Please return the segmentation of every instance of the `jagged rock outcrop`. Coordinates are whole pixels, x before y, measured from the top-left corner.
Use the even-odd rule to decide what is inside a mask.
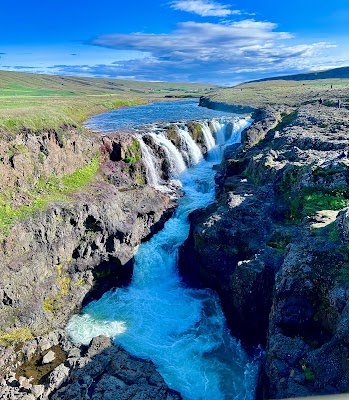
[[[265,342],[268,323],[268,316],[272,301],[272,291],[275,274],[280,265],[280,257],[276,250],[267,246],[268,239],[272,238],[272,233],[275,228],[272,222],[272,214],[275,210],[275,201],[272,187],[265,187],[259,188],[248,182],[242,175],[230,177],[224,181],[223,189],[217,205],[213,205],[206,210],[196,212],[191,216],[192,226],[188,239],[180,252],[180,272],[188,281],[212,288],[219,294],[228,323],[234,334],[243,338],[246,343],[257,344]]]
[[[248,346],[263,342],[266,347],[266,363],[262,371],[262,383],[258,398],[280,398],[345,392],[349,391],[348,344],[349,329],[347,311],[349,305],[348,262],[348,229],[347,225],[349,198],[347,187],[349,182],[348,157],[348,111],[308,104],[297,108],[281,109],[263,109],[255,123],[243,133],[244,146],[226,151],[226,159],[217,174],[217,202],[205,210],[191,214],[191,232],[180,254],[180,268],[183,275],[190,283],[214,288],[219,293],[230,328]]]
[[[151,362],[132,356],[119,346],[114,346],[109,338],[102,336],[95,337],[88,346],[82,346],[74,345],[66,336],[64,331],[60,330],[52,332],[48,335],[28,341],[22,350],[16,353],[19,365],[16,371],[8,374],[2,379],[0,386],[0,395],[2,399],[51,400],[76,400],[81,399],[106,400],[112,398],[124,399],[133,398],[148,398],[162,400],[180,400],[181,396],[176,392],[168,388],[163,379]],[[45,358],[51,354],[55,355],[45,362]]]
[[[5,132],[1,132],[0,148],[0,190],[3,194],[11,190],[16,196],[7,196],[5,200],[10,201],[17,206],[23,204],[27,204],[27,200],[25,192],[33,188],[40,179],[44,181],[52,176],[59,177],[71,173],[85,165],[99,149],[99,139],[95,134],[86,132],[79,128],[72,126],[65,125],[58,130],[45,130],[41,132],[32,132],[28,130],[24,130],[19,134],[10,134]]]

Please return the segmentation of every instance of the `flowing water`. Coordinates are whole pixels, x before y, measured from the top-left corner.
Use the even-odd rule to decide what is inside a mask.
[[[135,258],[134,274],[131,284],[125,288],[120,288],[107,292],[100,300],[92,302],[84,308],[82,313],[72,317],[66,329],[74,341],[86,344],[96,335],[105,335],[111,337],[132,354],[152,360],[168,385],[181,393],[184,399],[193,400],[218,400],[222,399],[254,400],[258,363],[249,358],[237,340],[230,335],[217,296],[210,290],[199,290],[186,287],[182,282],[177,270],[178,250],[188,236],[189,228],[188,216],[193,210],[207,206],[214,200],[214,165],[220,162],[228,123],[233,125],[232,134],[228,142],[233,143],[239,142],[241,130],[249,124],[249,119],[228,117],[229,119],[217,119],[200,123],[206,130],[205,139],[207,146],[212,149],[204,160],[194,147],[198,148],[192,139],[188,140],[188,130],[182,126],[178,129],[185,145],[192,168],[187,167],[178,149],[174,150],[166,141],[167,139],[161,132],[151,133],[155,140],[166,150],[169,157],[173,159],[172,172],[174,177],[180,180],[185,194],[179,201],[179,205],[173,217],[166,223],[164,228],[149,241],[139,246]],[[161,180],[157,171],[158,166],[156,157],[142,141],[143,159],[147,159],[149,179],[154,185],[159,185]]]
[[[226,117],[227,113],[213,110],[201,107],[198,107],[198,99],[171,102],[160,102],[138,106],[119,109],[98,115],[93,117],[86,122],[86,126],[90,129],[100,132],[116,131],[116,129],[125,128],[132,129],[147,124],[170,122],[175,122],[195,120],[206,120],[214,118]]]

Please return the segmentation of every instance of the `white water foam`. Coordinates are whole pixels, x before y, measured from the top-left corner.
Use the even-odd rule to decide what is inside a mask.
[[[145,165],[146,169],[147,183],[150,185],[155,187],[160,185],[161,180],[159,175],[158,168],[156,163],[156,159],[152,151],[144,142],[141,137],[138,137],[139,142],[140,144],[142,155],[142,159]]]
[[[171,166],[171,172],[172,176],[176,176],[183,172],[187,168],[182,156],[179,151],[175,146],[162,132],[157,134],[153,132],[150,133],[156,143],[164,149],[169,159]]]
[[[202,122],[204,123],[200,123],[202,130],[206,146],[208,151],[212,149],[215,145],[215,140],[212,134],[210,127],[209,127],[207,122]]]
[[[214,200],[214,172],[211,167],[219,161],[220,152],[214,153],[209,161],[202,160],[197,166],[186,171],[180,177],[185,193],[174,216],[166,223],[164,229],[157,234],[148,242],[140,246],[136,255],[133,279],[129,287],[117,289],[107,293],[98,301],[94,301],[84,308],[83,313],[72,317],[66,329],[74,341],[86,344],[96,335],[103,334],[112,337],[126,349],[133,354],[153,361],[169,386],[181,393],[185,400],[253,400],[254,395],[258,365],[249,360],[238,341],[230,336],[218,299],[211,290],[194,290],[184,286],[177,272],[177,261],[178,249],[187,237],[189,229],[188,215],[192,210],[206,206]],[[249,123],[246,119],[236,125],[240,128],[233,134],[238,137],[242,127]]]
[[[198,146],[190,135],[188,131],[188,128],[186,127],[181,128],[177,127],[177,130],[180,137],[181,138],[182,146],[187,153],[189,157],[190,166],[193,166],[197,164],[202,158],[202,154]]]
[[[216,140],[217,144],[223,145],[225,142],[226,141],[225,136],[225,130],[227,125],[227,121],[223,121],[215,119],[212,119],[210,122],[214,131],[216,136]]]

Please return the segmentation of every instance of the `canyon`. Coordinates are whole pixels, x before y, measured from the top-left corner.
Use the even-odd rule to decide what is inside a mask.
[[[242,132],[241,145],[234,143],[225,148],[222,163],[215,166],[216,197],[207,207],[191,212],[189,236],[179,251],[179,269],[187,287],[210,288],[218,294],[229,329],[250,357],[265,357],[261,363],[256,398],[280,398],[345,392],[349,391],[348,336],[348,208],[348,109],[335,109],[331,104],[320,108],[315,99],[305,104],[257,104],[202,98],[201,105],[212,108],[252,113],[253,123]],[[31,189],[38,183],[37,165],[45,169],[47,175],[63,176],[93,160],[98,151],[100,166],[96,179],[82,190],[76,191],[67,198],[50,202],[47,210],[34,210],[30,217],[16,220],[2,239],[0,310],[1,326],[8,327],[0,336],[3,378],[0,387],[0,393],[9,398],[43,399],[108,398],[113,387],[120,391],[120,398],[147,392],[150,398],[168,399],[180,398],[180,394],[168,388],[151,362],[133,358],[119,346],[112,349],[107,338],[99,336],[88,345],[76,346],[61,329],[80,308],[115,287],[127,287],[132,279],[135,249],[143,241],[147,241],[160,230],[174,212],[182,193],[174,183],[166,186],[168,179],[195,164],[213,147],[211,137],[220,131],[214,123],[193,121],[189,123],[154,125],[140,136],[120,132],[99,136],[90,134],[80,140],[74,128],[67,126],[60,137],[53,131],[37,136],[29,132],[15,138],[7,138],[6,148],[13,148],[14,152],[3,157],[3,173],[16,178],[16,182],[8,180],[8,187]],[[21,367],[28,366],[37,356],[39,361],[56,345],[64,351],[63,361],[46,371],[46,380],[37,379],[34,385],[18,375]],[[229,138],[232,132],[228,122],[223,133]],[[129,372],[121,377],[118,365]],[[25,207],[27,199],[23,193],[21,202]],[[88,377],[85,381],[81,379],[83,369]]]

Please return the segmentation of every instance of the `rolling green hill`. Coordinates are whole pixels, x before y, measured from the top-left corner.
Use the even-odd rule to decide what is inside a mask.
[[[184,83],[150,82],[128,81],[121,80],[64,76],[43,75],[19,72],[0,71],[0,130],[7,131],[19,131],[25,128],[35,130],[56,128],[66,123],[78,125],[92,115],[120,107],[141,104],[151,101],[172,98],[199,97],[208,93],[216,87],[211,85]]]
[[[322,71],[318,71],[305,73],[289,75],[266,78],[253,81],[254,82],[272,81],[276,80],[299,81],[308,80],[331,79],[349,79],[349,67],[339,67],[341,68],[336,68]]]
[[[321,97],[326,105],[335,106],[338,99],[341,99],[343,105],[348,105],[349,101],[349,67],[343,67],[324,71],[307,73],[295,75],[281,76],[253,81],[241,84],[234,87],[224,88],[219,88],[210,92],[207,97],[212,101],[234,105],[247,106],[258,108],[270,105],[277,105],[298,106],[305,103],[316,103]]]

